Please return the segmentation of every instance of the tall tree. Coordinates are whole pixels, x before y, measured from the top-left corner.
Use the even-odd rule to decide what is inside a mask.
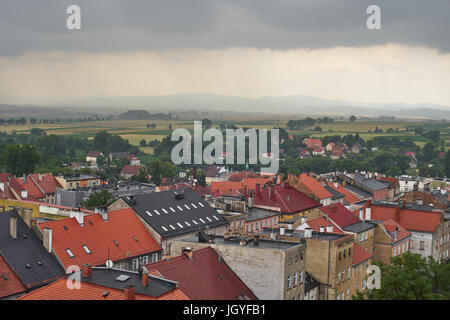
[[[88,199],[84,202],[84,206],[87,207],[94,207],[106,205],[111,201],[115,198],[114,197],[111,193],[106,190],[102,190],[100,191],[91,193]]]
[[[8,172],[16,176],[21,176],[25,174],[29,174],[33,172],[36,166],[40,160],[40,156],[35,147],[27,143],[20,145],[21,144],[10,145],[5,148],[2,155],[2,159],[5,166]]]

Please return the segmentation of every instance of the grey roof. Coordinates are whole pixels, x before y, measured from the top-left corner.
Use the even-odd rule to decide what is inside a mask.
[[[354,233],[358,233],[363,232],[370,229],[375,228],[376,225],[372,223],[363,221],[360,221],[358,222],[350,225],[342,228],[344,229],[342,230]]]
[[[52,255],[45,250],[42,243],[33,231],[29,228],[18,214],[14,211],[0,212],[0,253],[10,266],[22,283],[29,288],[37,287],[47,283],[65,274],[65,271]],[[11,216],[17,217],[17,239],[12,239],[10,235],[10,223],[9,221]]]
[[[172,190],[141,195],[137,195],[133,197],[122,197],[123,200],[136,212],[160,235],[164,238],[175,236],[196,231],[210,227],[214,227],[226,225],[227,221],[198,194],[193,190],[191,188],[175,191]],[[179,199],[176,198],[176,194],[183,191],[183,197]]]
[[[344,188],[345,188],[350,191],[364,198],[368,198],[372,196],[371,194],[354,185],[347,184]]]
[[[87,278],[82,277],[81,280],[84,282],[109,288],[121,290],[130,285],[135,285],[135,293],[155,297],[160,296],[176,288],[176,282],[165,279],[160,279],[149,275],[148,279],[148,283],[145,288],[142,284],[142,276],[138,272],[118,269],[114,268],[109,269],[107,268],[94,267],[92,270],[91,277]],[[119,277],[124,275],[129,277],[124,277],[125,281],[115,280]]]
[[[248,211],[245,218],[248,222],[257,220],[274,216],[281,214],[278,212],[270,211],[258,208],[252,207],[254,208],[248,208]]]
[[[359,183],[362,185],[363,185],[373,191],[381,190],[386,188],[386,185],[383,183],[373,178],[370,178],[366,179],[365,176],[358,172],[355,172],[354,177],[355,182]]]
[[[112,152],[109,154],[113,157],[118,158],[122,159],[120,158],[125,158],[128,154],[128,152]]]
[[[434,206],[426,205],[422,205],[414,203],[407,203],[404,208],[414,210],[431,212],[435,210],[442,210],[443,212],[443,209]],[[401,204],[401,203],[389,201],[372,201],[372,204],[380,206],[391,207],[403,206]]]
[[[332,194],[332,198],[333,200],[341,198],[343,198],[346,196],[342,194],[336,190],[331,187],[327,185],[325,185],[324,188],[329,192]]]
[[[253,239],[249,239],[249,240],[244,246],[261,249],[287,250],[293,248],[302,244],[303,243],[297,242],[293,242],[278,240],[259,239],[258,246],[254,245]],[[222,236],[218,235],[214,235],[214,244],[237,246],[242,247],[238,238],[234,239],[226,239]],[[198,237],[187,237],[179,240],[182,241],[195,243],[199,242]]]

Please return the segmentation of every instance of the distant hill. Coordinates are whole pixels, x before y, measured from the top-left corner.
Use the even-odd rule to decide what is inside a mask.
[[[118,116],[117,119],[120,120],[166,120],[171,119],[171,113],[167,114],[161,113],[151,114],[148,112],[144,110],[129,110],[124,113]]]

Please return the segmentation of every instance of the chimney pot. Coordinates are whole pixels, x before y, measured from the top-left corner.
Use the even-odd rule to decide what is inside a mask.
[[[148,277],[149,279],[148,273],[143,273],[142,276],[142,283],[143,287],[147,287],[148,285]]]
[[[86,278],[90,278],[92,274],[92,265],[88,264],[83,264],[81,269],[82,271],[82,277]]]

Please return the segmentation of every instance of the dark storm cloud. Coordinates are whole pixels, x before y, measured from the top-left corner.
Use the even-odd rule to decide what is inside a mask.
[[[57,50],[103,52],[143,50],[158,50],[170,48],[196,48],[219,49],[236,46],[276,49],[311,48],[321,48],[339,46],[360,46],[391,43],[428,46],[446,52],[450,51],[450,0],[306,0],[158,0],[38,0],[34,1],[16,0],[0,0],[0,55],[16,55],[28,50]],[[71,4],[80,5],[82,12],[82,31],[66,30],[66,7]],[[366,27],[366,7],[374,3],[381,7],[382,30],[369,31]]]

